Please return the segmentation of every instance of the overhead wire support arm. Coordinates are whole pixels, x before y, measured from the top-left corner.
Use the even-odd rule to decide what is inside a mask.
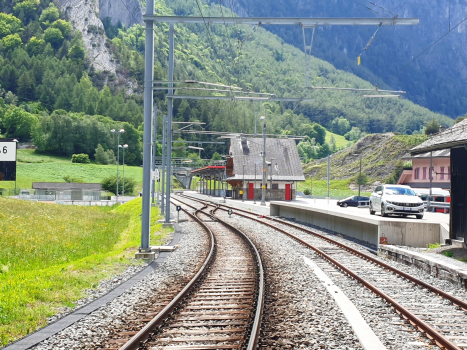
[[[194,16],[190,17],[182,16],[156,16],[144,15],[143,20],[153,20],[160,23],[173,23],[196,24],[208,23],[209,24],[225,24],[234,24],[265,25],[297,25],[302,26],[335,25],[368,25],[372,26],[377,25],[405,25],[415,25],[419,24],[419,18],[292,18],[270,17],[237,17],[233,18],[223,17],[198,17]]]
[[[314,39],[316,27],[316,25],[310,26],[301,25],[302,29],[304,45],[305,58],[306,62],[306,87],[310,86],[309,85],[309,70],[310,58],[312,50]],[[306,30],[307,28],[311,28],[313,29],[311,41],[310,45],[307,45],[306,40]]]

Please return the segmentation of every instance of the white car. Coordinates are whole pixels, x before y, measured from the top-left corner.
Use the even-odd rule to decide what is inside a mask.
[[[397,185],[381,185],[376,188],[370,197],[369,210],[371,215],[374,215],[376,211],[380,212],[381,216],[385,217],[389,214],[396,214],[405,217],[408,215],[415,215],[417,219],[422,219],[424,212],[424,203],[409,186]]]

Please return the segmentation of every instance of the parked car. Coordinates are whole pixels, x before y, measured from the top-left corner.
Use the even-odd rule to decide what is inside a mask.
[[[380,212],[381,216],[385,217],[389,214],[397,214],[405,217],[408,215],[415,215],[417,219],[422,219],[424,212],[424,203],[409,186],[399,185],[382,185],[377,187],[370,196],[369,210],[371,215],[374,215],[376,211]]]
[[[369,197],[360,196],[352,196],[347,198],[339,200],[337,203],[340,207],[355,206],[355,207],[362,206],[367,206],[369,201]]]

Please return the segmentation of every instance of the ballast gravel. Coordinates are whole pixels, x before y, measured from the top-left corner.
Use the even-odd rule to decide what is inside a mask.
[[[204,261],[209,243],[207,235],[195,222],[187,221],[180,224],[183,235],[178,247],[168,258],[164,263],[157,267],[157,269],[120,296],[101,308],[85,317],[76,323],[37,345],[32,349],[41,350],[95,349],[102,348],[107,344],[108,336],[114,332],[115,328],[125,323],[129,316],[134,311],[135,305],[145,304],[149,300],[154,300],[155,296],[162,298],[167,287],[179,280],[190,278],[196,273]],[[180,219],[187,219],[185,214],[181,212]],[[172,215],[176,215],[175,208],[172,208]]]
[[[266,275],[266,295],[259,349],[327,349],[340,350],[363,349],[340,309],[321,283],[304,262],[303,255],[314,260],[315,254],[301,245],[279,233],[267,227],[239,217],[235,215],[230,219],[226,213],[216,212],[222,219],[239,228],[250,237],[255,244],[261,255]]]

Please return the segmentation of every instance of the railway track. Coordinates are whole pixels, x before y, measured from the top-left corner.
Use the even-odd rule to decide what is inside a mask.
[[[250,212],[224,205],[210,204],[218,210],[226,211],[233,210],[235,214],[255,221],[285,234],[311,249],[317,253],[316,264],[335,278],[336,274],[349,276],[360,283],[391,304],[394,309],[402,318],[400,325],[412,326],[428,338],[436,345],[441,348],[454,350],[467,349],[467,306],[466,302],[420,280],[381,261],[369,255],[328,238],[318,233],[287,221],[269,217],[259,218]],[[200,202],[197,198],[183,196],[187,199]]]
[[[120,350],[135,349],[169,349],[173,350],[184,349],[255,349],[258,341],[263,306],[264,280],[261,259],[258,252],[246,235],[210,214],[196,210],[193,215],[183,208],[181,209],[199,223],[211,236],[211,249],[201,269],[180,293],[161,311],[144,326],[140,331],[122,332],[122,336],[133,336],[121,346]]]

